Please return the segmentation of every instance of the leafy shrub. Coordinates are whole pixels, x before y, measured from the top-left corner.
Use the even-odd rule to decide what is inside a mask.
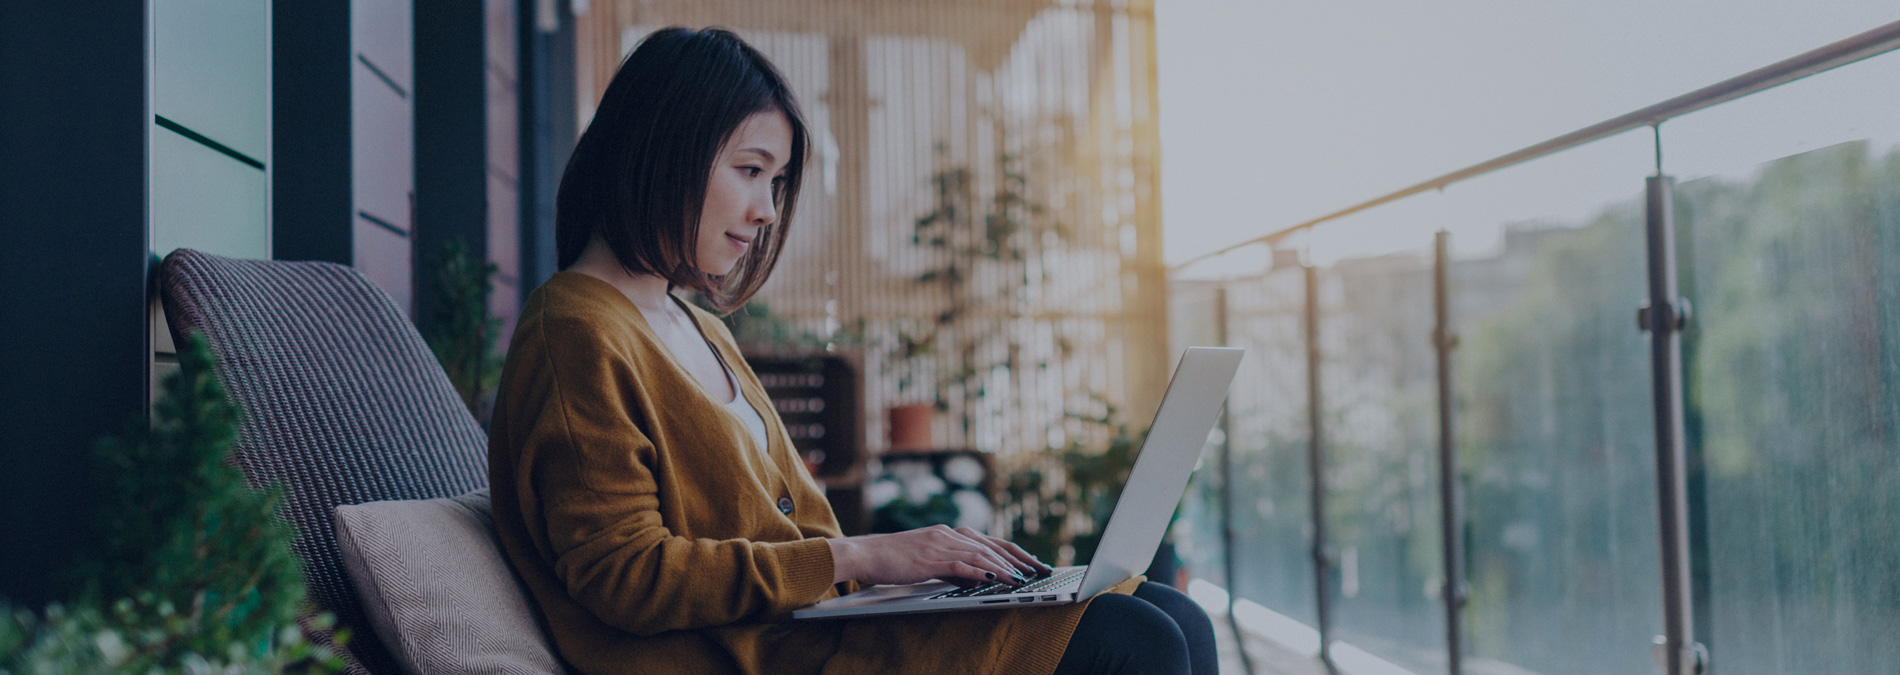
[[[488,315],[488,304],[492,291],[492,279],[499,268],[493,263],[477,258],[464,241],[458,238],[446,243],[440,252],[424,259],[431,282],[426,287],[425,313],[418,325],[427,345],[438,359],[463,402],[477,420],[487,423],[489,398],[499,381],[503,361],[493,353],[501,328],[501,321]]]
[[[74,600],[50,605],[40,614],[0,602],[0,674],[119,673],[325,673],[341,671],[341,660],[328,648],[307,643],[296,621],[308,608],[297,558],[290,552],[291,527],[275,515],[282,494],[275,486],[253,491],[240,471],[226,460],[237,433],[239,412],[226,398],[213,373],[213,359],[201,336],[193,335],[180,347],[180,372],[167,377],[152,420],[135,420],[121,436],[101,440],[94,453],[103,494],[96,550],[73,569]],[[332,619],[320,615],[315,626],[327,630]]]

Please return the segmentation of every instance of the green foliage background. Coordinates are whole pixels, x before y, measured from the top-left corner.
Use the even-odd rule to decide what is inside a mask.
[[[1887,672],[1900,657],[1900,517],[1900,151],[1855,141],[1764,163],[1754,175],[1685,180],[1674,190],[1680,290],[1695,308],[1683,345],[1691,499],[1707,517],[1696,523],[1696,625],[1722,673]],[[1662,628],[1648,338],[1635,326],[1635,310],[1646,298],[1645,241],[1640,200],[1611,204],[1583,222],[1522,227],[1500,258],[1454,261],[1456,427],[1466,495],[1468,657],[1501,661],[1547,675],[1650,671],[1648,640]],[[1421,673],[1443,668],[1444,631],[1432,357],[1430,258],[1345,261],[1321,271],[1327,526],[1333,625],[1342,639]],[[1235,427],[1235,512],[1240,571],[1229,587],[1297,620],[1313,620],[1300,275],[1275,273],[1255,288],[1239,288],[1235,325],[1256,364],[1254,390]],[[1203,491],[1196,512],[1199,541],[1217,540],[1218,501]],[[1350,596],[1344,579],[1349,550],[1355,575]]]
[[[1681,289],[1696,311],[1683,339],[1692,496],[1706,508],[1696,613],[1703,635],[1729,672],[1872,672],[1900,657],[1900,648],[1880,636],[1900,627],[1900,459],[1894,436],[1900,405],[1900,151],[1878,155],[1858,141],[1769,162],[1753,180],[1701,179],[1680,184],[1675,192]],[[1461,350],[1462,442],[1472,517],[1473,619],[1479,650],[1551,672],[1566,672],[1562,659],[1535,646],[1540,636],[1566,630],[1609,648],[1652,630],[1658,605],[1650,404],[1643,341],[1631,342],[1631,298],[1642,298],[1641,214],[1626,206],[1550,241],[1540,250],[1521,303],[1478,324]],[[1544,546],[1528,550],[1505,531],[1516,522],[1536,523]],[[1565,602],[1585,602],[1587,621],[1555,617],[1541,608]]]
[[[290,551],[291,527],[274,515],[282,497],[278,489],[253,490],[227,458],[237,433],[239,411],[228,402],[214,375],[212,357],[202,338],[194,335],[179,349],[180,371],[166,379],[152,419],[135,421],[120,436],[101,440],[94,453],[102,490],[98,546],[73,569],[71,603],[51,605],[41,614],[0,604],[0,673],[225,673],[339,672],[342,664],[329,649],[306,644],[295,620],[308,609],[298,561]]]
[[[440,251],[428,257],[426,262],[431,281],[425,288],[428,294],[427,311],[418,323],[419,331],[442,366],[465,405],[478,421],[486,422],[490,403],[487,399],[499,382],[503,359],[493,353],[501,328],[501,321],[489,316],[488,303],[492,290],[492,278],[498,268],[496,264],[476,258],[463,240],[456,238],[446,243]]]
[[[1095,400],[1103,409],[1098,415],[1071,412],[1068,417],[1080,421],[1096,432],[1074,436],[1066,446],[1047,448],[1039,453],[1018,460],[1019,468],[1004,477],[1003,518],[1009,523],[1008,539],[1042,560],[1062,565],[1087,564],[1092,558],[1146,436],[1146,429],[1134,429],[1119,421],[1119,410],[1098,396]],[[1106,445],[1094,442],[1096,438],[1107,438]]]

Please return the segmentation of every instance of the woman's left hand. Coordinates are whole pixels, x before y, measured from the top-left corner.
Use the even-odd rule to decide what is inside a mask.
[[[1053,568],[1045,564],[1015,544],[1004,539],[988,535],[967,527],[954,528],[957,533],[986,546],[999,556],[1014,563],[1019,569],[1034,570],[1040,575],[1052,574]]]
[[[855,581],[871,584],[910,584],[935,578],[960,583],[982,583],[986,581],[1001,581],[1017,583],[1031,573],[1046,574],[1050,569],[1015,545],[965,528],[952,529],[942,524],[900,532],[827,539],[834,563],[834,582]]]

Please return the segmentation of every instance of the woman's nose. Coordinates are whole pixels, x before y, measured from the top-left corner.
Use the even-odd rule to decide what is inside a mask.
[[[771,190],[765,190],[755,196],[751,201],[748,214],[748,222],[760,226],[772,225],[776,218],[776,200]]]

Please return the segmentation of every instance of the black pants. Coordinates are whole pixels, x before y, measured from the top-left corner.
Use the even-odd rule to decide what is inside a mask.
[[[1081,618],[1054,675],[1216,675],[1219,667],[1211,621],[1196,603],[1171,587],[1144,581],[1132,595],[1104,594],[1094,598]]]

